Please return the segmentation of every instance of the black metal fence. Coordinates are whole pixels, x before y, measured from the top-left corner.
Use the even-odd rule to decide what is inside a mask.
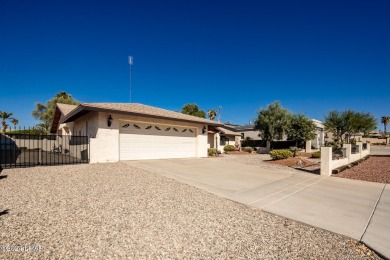
[[[359,148],[359,146],[357,145],[351,145],[351,154],[355,154],[360,153]]]
[[[347,157],[346,148],[339,148],[337,149],[332,149],[332,159],[335,160],[342,159]]]
[[[21,134],[13,134],[11,131],[6,133],[0,134],[0,164],[2,168],[23,167],[29,167],[41,165],[57,165],[70,164],[89,163],[89,138],[86,136],[53,135]]]

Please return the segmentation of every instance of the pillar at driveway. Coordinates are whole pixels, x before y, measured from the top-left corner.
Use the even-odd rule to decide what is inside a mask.
[[[306,153],[311,153],[312,151],[311,147],[312,143],[312,141],[310,140],[308,141],[306,141],[305,148]]]

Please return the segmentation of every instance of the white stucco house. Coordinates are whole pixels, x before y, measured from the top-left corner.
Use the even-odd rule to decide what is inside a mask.
[[[134,160],[203,157],[207,157],[208,139],[208,127],[220,127],[221,123],[201,118],[146,105],[134,103],[85,103],[76,106],[57,104],[52,125],[51,132],[66,135],[87,135],[90,139],[90,163],[105,162],[116,162],[122,160]]]

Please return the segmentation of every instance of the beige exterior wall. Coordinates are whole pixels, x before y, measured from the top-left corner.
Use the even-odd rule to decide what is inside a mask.
[[[244,135],[244,139],[248,137],[249,137],[254,140],[262,140],[260,136],[259,138],[259,131],[244,131],[239,133],[243,133]]]
[[[196,157],[207,157],[207,150],[208,146],[207,137],[207,129],[206,134],[202,134],[202,130],[205,125],[198,123],[185,122],[168,120],[169,119],[158,119],[138,116],[124,115],[101,112],[91,112],[86,115],[76,120],[71,134],[78,135],[88,135],[90,138],[90,163],[107,162],[115,162],[119,161],[119,132],[120,124],[127,121],[136,122],[148,122],[156,124],[160,124],[170,126],[175,126],[191,127],[196,129],[196,145],[195,150]],[[107,119],[110,115],[112,116],[113,120],[111,127],[107,127]],[[88,126],[87,128],[86,122],[88,122]]]
[[[226,141],[225,145],[221,145],[220,141],[221,137],[221,135],[220,134],[216,134],[218,140],[217,145],[219,151],[224,152],[224,147],[227,145],[235,145],[236,141],[240,142],[241,138],[241,136],[227,135],[223,135],[225,136],[230,140]],[[214,142],[212,143],[215,143],[215,138],[214,136]]]
[[[214,148],[216,147],[215,142],[215,138],[217,134],[208,134],[208,139],[207,144],[208,148]]]

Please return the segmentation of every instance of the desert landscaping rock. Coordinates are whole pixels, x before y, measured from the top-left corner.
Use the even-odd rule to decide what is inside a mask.
[[[362,244],[336,234],[308,226],[224,199],[170,179],[136,168],[124,163],[75,165],[4,170],[2,174],[8,176],[0,180],[0,212],[4,212],[0,217],[0,259],[72,259],[76,258],[101,259],[119,258],[142,259],[317,259],[380,259],[377,255]],[[26,245],[30,250],[19,252],[4,250],[4,246],[17,246]]]
[[[358,165],[357,165],[338,174],[333,175],[333,176],[353,179],[367,181],[383,183],[390,183],[390,157],[378,157],[372,156]]]

